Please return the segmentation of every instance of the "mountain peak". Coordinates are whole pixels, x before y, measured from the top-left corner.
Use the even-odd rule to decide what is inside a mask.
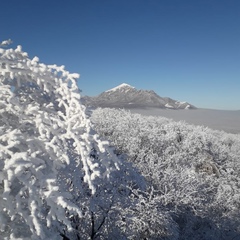
[[[188,109],[195,108],[194,106],[185,102],[180,102],[170,98],[164,98],[160,97],[157,93],[152,90],[139,90],[125,83],[123,83],[118,86],[106,91],[95,97],[85,97],[84,101],[87,106],[98,107],[133,108],[143,108],[147,107],[156,108],[181,109]]]
[[[104,92],[114,92],[121,89],[126,88],[136,89],[134,87],[128,84],[124,83],[123,83],[118,86]]]

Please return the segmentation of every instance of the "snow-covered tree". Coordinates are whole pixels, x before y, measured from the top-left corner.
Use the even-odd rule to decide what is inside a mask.
[[[37,57],[30,59],[19,45],[16,49],[6,48],[10,41],[4,41],[0,46],[0,221],[1,239],[59,239],[64,236],[71,236],[71,239],[78,239],[81,220],[85,217],[87,211],[90,197],[99,191],[100,178],[109,177],[114,169],[118,169],[118,160],[109,146],[107,142],[101,141],[92,129],[91,124],[85,113],[85,107],[80,104],[80,96],[76,81],[78,74],[72,74],[65,70],[64,66],[48,65],[39,62]],[[92,155],[94,150],[97,154],[97,158]]]

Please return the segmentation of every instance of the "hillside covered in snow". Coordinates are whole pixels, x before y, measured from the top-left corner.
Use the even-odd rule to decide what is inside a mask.
[[[122,155],[138,169],[139,173],[143,175],[149,185],[150,191],[147,202],[142,203],[142,207],[147,211],[147,207],[151,206],[149,210],[150,217],[145,219],[144,228],[149,239],[165,239],[148,231],[149,229],[153,230],[156,226],[154,220],[156,212],[171,218],[171,231],[177,230],[177,234],[166,239],[186,240],[220,240],[240,239],[240,193],[240,134],[228,134],[222,131],[215,131],[202,126],[195,126],[161,117],[145,116],[138,114],[133,114],[129,111],[106,108],[94,110],[91,118],[95,129],[101,137],[107,139],[116,149],[116,153],[120,156]]]

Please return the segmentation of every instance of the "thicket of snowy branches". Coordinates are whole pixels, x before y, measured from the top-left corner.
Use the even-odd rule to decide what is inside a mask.
[[[98,109],[93,111],[92,116],[92,120],[98,133],[104,138],[109,140],[112,145],[116,147],[116,153],[120,155],[125,155],[129,162],[133,163],[144,177],[152,188],[151,204],[159,206],[155,209],[158,213],[152,208],[151,216],[154,220],[158,214],[167,214],[176,225],[179,236],[175,236],[176,239],[240,239],[240,136],[212,130],[204,127],[189,125],[183,122],[175,122],[166,118],[156,117],[146,117],[123,110],[105,109]],[[158,228],[158,226],[152,224],[153,228]]]

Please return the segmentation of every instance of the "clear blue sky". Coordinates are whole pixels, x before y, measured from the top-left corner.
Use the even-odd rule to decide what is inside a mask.
[[[0,3],[1,12],[0,17],[0,30],[1,40],[12,39],[14,43],[13,46],[22,45],[24,50],[28,52],[31,57],[38,56],[43,63],[65,65],[68,71],[80,73],[79,87],[83,90],[83,94],[93,96],[122,83],[127,83],[139,89],[146,89],[153,90],[161,96],[166,96],[183,101],[187,101],[199,107],[221,109],[240,109],[240,0],[64,0],[40,0],[7,0]]]

